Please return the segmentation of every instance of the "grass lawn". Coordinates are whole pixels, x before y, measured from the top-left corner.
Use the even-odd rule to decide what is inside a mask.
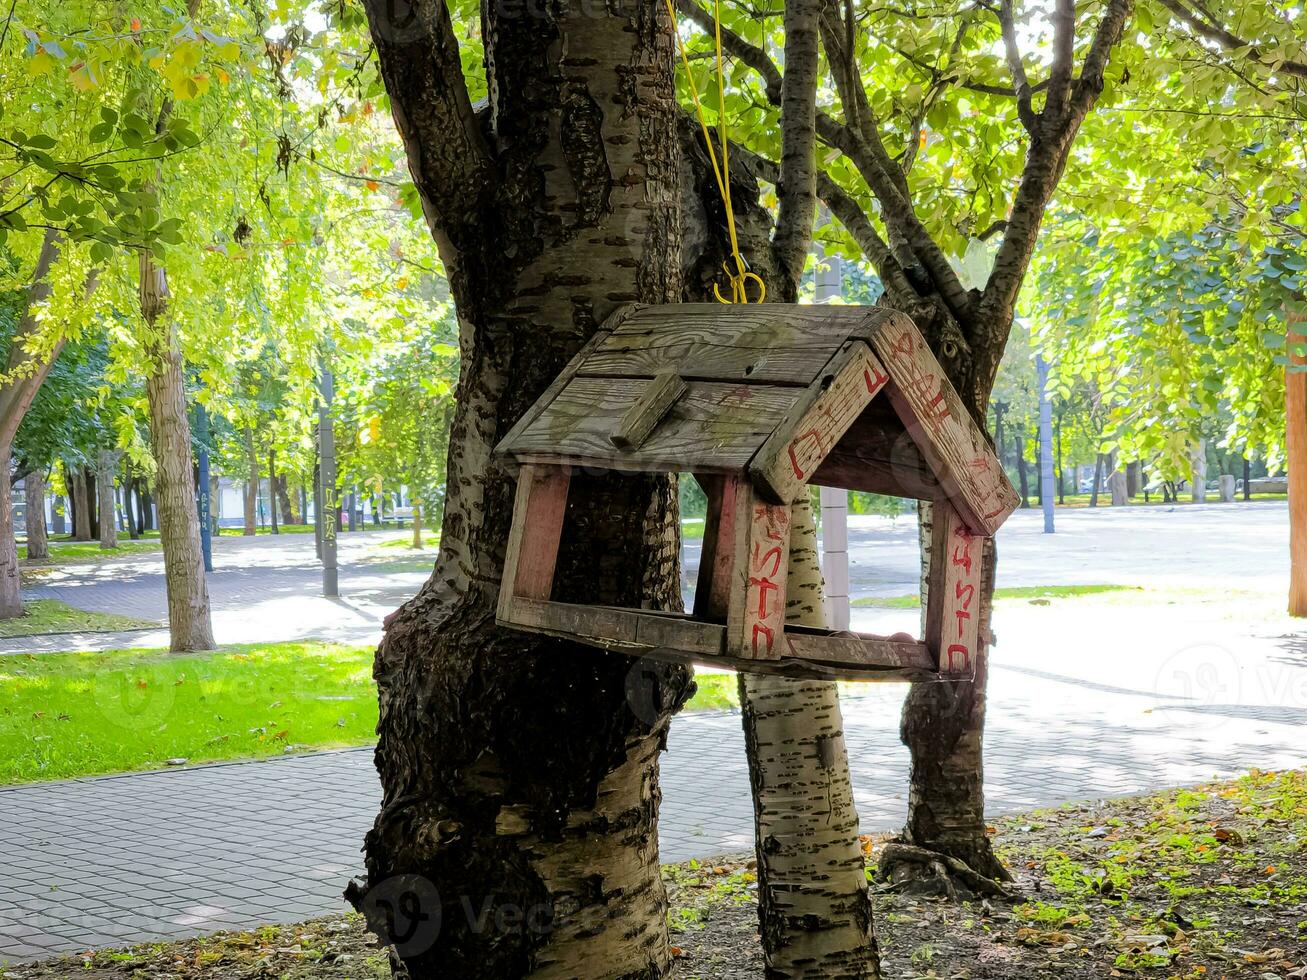
[[[412,548],[412,532],[410,530],[402,536],[380,542],[374,547],[387,550],[398,549],[421,550]],[[421,549],[434,549],[438,548],[440,536],[439,532],[425,531],[422,534],[422,542]]]
[[[98,652],[0,656],[0,784],[162,768],[175,759],[194,763],[275,755],[288,751],[371,745],[377,719],[376,691],[372,677],[373,648],[314,642],[230,646],[213,653],[186,655],[139,649]],[[686,710],[720,709],[733,703],[735,680],[732,675],[710,675]]]
[[[73,541],[67,538],[51,539],[49,543],[50,557],[48,561],[53,564],[87,561],[108,560],[128,554],[159,552],[163,546],[157,536],[133,540],[123,537],[119,539],[117,549],[103,550],[98,541]],[[26,559],[26,545],[22,544],[18,549],[20,559]],[[43,559],[37,566],[45,563]]]
[[[995,600],[1023,599],[1028,600],[1048,600],[1118,592],[1143,592],[1141,587],[1135,586],[1100,584],[1096,585],[1076,585],[1000,588],[995,590]],[[851,605],[857,607],[895,608],[913,608],[920,605],[919,595],[904,595],[893,597],[864,597],[852,601]]]
[[[10,638],[61,633],[108,632],[156,627],[157,623],[109,613],[91,612],[79,609],[55,599],[42,599],[25,602],[25,615],[18,619],[0,620],[0,638]]]

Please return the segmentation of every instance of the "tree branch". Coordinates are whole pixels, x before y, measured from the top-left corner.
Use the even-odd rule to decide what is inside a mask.
[[[1107,0],[1107,7],[1100,20],[1067,111],[1053,117],[1047,105],[1041,116],[1040,133],[1032,142],[993,270],[982,294],[977,320],[979,330],[991,329],[993,324],[1008,322],[1035,247],[1043,215],[1066,166],[1070,148],[1082,122],[1102,90],[1104,73],[1111,51],[1121,37],[1135,0]],[[973,349],[994,350],[992,358],[976,366],[977,378],[992,380],[1003,347],[989,343],[989,338],[971,338]],[[1050,100],[1055,88],[1050,86]]]
[[[1248,40],[1235,35],[1213,19],[1205,20],[1179,0],[1159,0],[1160,3],[1201,36],[1220,45],[1227,50],[1246,48],[1246,56],[1268,68],[1298,77],[1307,78],[1307,63],[1284,61],[1276,65],[1268,64],[1259,49]]]
[[[1016,36],[1013,6],[1013,0],[1002,0],[1000,11],[1000,20],[1007,62],[1014,82],[1013,90],[1016,98],[1019,118],[1024,128],[1033,136],[1037,126],[1037,118],[1032,105],[1032,91],[1023,63]]]
[[[762,76],[769,101],[780,106],[783,96],[783,79],[780,70],[763,49],[749,42],[740,35],[723,25],[721,29],[723,48],[728,51]],[[701,7],[695,0],[676,0],[676,8],[711,36],[715,30],[715,23],[712,15]]]
[[[778,186],[779,208],[774,244],[777,262],[797,288],[810,247],[816,212],[816,170],[815,166],[817,77],[819,68],[818,22],[823,0],[787,0],[784,16],[785,43],[784,58],[786,67],[782,84],[781,125],[782,129],[781,180]]]
[[[457,249],[461,230],[475,221],[479,203],[493,182],[493,156],[479,126],[465,85],[458,45],[445,0],[414,0],[401,6],[382,0],[363,0],[397,128],[404,142],[411,172],[437,241],[452,242]]]
[[[1056,6],[1052,16],[1054,30],[1053,55],[1049,78],[1049,85],[1042,117],[1044,126],[1051,131],[1060,128],[1071,96],[1074,61],[1076,8],[1075,0],[1056,0]]]

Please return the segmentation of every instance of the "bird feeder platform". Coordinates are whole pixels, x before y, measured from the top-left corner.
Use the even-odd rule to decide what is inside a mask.
[[[973,421],[910,318],[878,307],[682,304],[626,307],[610,318],[496,448],[521,468],[496,620],[506,626],[575,640],[609,650],[788,675],[914,681],[971,677],[980,646],[979,615],[984,538],[993,535],[1019,502],[983,431]],[[874,635],[785,624],[791,504],[803,498],[811,484],[932,501],[934,518],[925,637]],[[686,614],[560,602],[552,598],[555,563],[566,526],[568,485],[574,468],[631,472],[690,472],[706,490],[708,509],[693,610]]]

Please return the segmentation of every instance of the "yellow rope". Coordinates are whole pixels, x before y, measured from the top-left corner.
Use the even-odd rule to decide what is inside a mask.
[[[714,294],[719,302],[729,304],[746,304],[751,302],[748,295],[748,282],[752,281],[757,284],[758,298],[752,302],[761,303],[765,300],[766,288],[760,276],[750,271],[739,250],[729,182],[729,134],[725,103],[725,82],[720,0],[715,0],[714,26],[718,92],[718,125],[721,154],[720,165],[706,119],[686,47],[679,33],[673,0],[666,0],[675,38],[685,70],[690,92],[707,149],[715,178],[724,203],[734,266],[732,270],[730,262],[723,262],[723,268],[731,286],[731,299],[724,298],[718,284],[714,284]]]

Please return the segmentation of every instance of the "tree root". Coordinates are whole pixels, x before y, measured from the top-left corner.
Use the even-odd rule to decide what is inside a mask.
[[[1011,886],[981,874],[960,859],[936,851],[899,841],[893,841],[886,844],[881,854],[879,865],[880,876],[888,883],[881,888],[882,892],[914,891],[939,893],[954,901],[958,896],[954,880],[971,892],[1014,901],[1019,898],[1019,892]],[[904,865],[910,865],[921,870],[908,872]]]

